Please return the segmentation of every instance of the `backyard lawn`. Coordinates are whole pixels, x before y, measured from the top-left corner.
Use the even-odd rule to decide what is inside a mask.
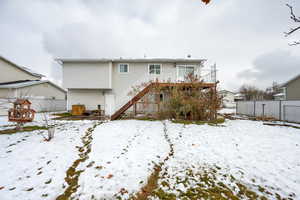
[[[121,120],[108,122],[86,121],[54,121],[57,127],[55,137],[49,142],[44,141],[41,135],[45,130],[0,135],[0,200],[79,199],[210,199],[300,199],[300,130],[288,127],[266,126],[259,122],[243,120],[228,120],[222,125],[187,125],[164,121]],[[4,118],[0,118],[0,131],[10,127],[5,122]]]

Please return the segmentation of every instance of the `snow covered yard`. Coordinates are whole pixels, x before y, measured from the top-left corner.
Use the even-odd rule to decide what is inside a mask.
[[[152,121],[126,120],[107,122],[102,124],[89,121],[61,122],[54,139],[49,142],[42,141],[42,137],[33,132],[18,133],[13,135],[0,135],[0,171],[1,175],[0,184],[0,199],[6,200],[15,199],[87,199],[139,199],[139,194],[144,193],[145,186],[149,185],[149,177],[155,177],[152,190],[147,193],[149,199],[204,199],[217,199],[300,199],[300,130],[286,127],[275,127],[265,126],[260,122],[248,121],[228,120],[222,125],[217,126],[205,125],[190,125],[176,124],[169,121]],[[153,172],[157,172],[158,176],[152,176]]]
[[[216,199],[279,199],[283,198],[300,199],[300,130],[291,128],[273,127],[264,126],[261,122],[247,121],[226,121],[225,127],[221,127],[190,125],[186,126],[172,123],[167,123],[167,129],[174,145],[174,156],[164,164],[164,167],[161,173],[162,178],[159,181],[160,188],[156,190],[156,197],[173,199],[178,198],[192,198],[196,199],[212,196]]]
[[[0,199],[3,200],[20,199],[24,200],[45,199],[55,199],[58,195],[64,191],[63,186],[66,171],[75,159],[77,155],[77,150],[76,146],[81,146],[81,137],[87,128],[92,126],[93,122],[87,121],[80,121],[76,122],[55,122],[59,124],[56,130],[55,137],[49,142],[45,142],[39,132],[46,132],[42,131],[23,132],[10,135],[0,135],[0,172],[1,176],[0,181]]]

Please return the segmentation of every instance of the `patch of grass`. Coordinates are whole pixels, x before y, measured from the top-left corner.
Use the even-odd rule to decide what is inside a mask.
[[[48,129],[44,126],[24,126],[22,130],[18,130],[14,128],[15,129],[8,129],[2,130],[0,131],[0,135],[3,134],[12,134],[22,132],[29,132],[37,130],[46,130]]]
[[[225,121],[225,119],[223,118],[217,118],[219,119],[208,121],[200,121],[184,120],[172,120],[173,123],[176,123],[188,125],[193,124],[198,125],[202,125],[206,124],[214,126],[217,125],[223,124]]]
[[[146,117],[139,117],[133,118],[137,120],[150,121],[159,121],[161,120],[150,117],[144,116]]]
[[[63,117],[70,117],[73,115],[71,113],[67,112],[63,113],[55,113],[51,114],[54,116]]]
[[[264,186],[260,186],[255,184],[243,182],[229,174],[225,174],[221,172],[219,167],[215,166],[210,167],[206,166],[207,167],[194,168],[196,167],[184,169],[180,172],[178,176],[161,176],[161,178],[158,182],[158,187],[153,191],[152,196],[158,199],[165,200],[169,199],[172,200],[180,199],[189,200],[205,199],[228,200],[236,200],[243,199],[254,200],[261,199],[259,200],[274,199],[289,199],[294,194],[289,194],[289,197],[285,198],[281,197],[276,191],[269,191],[270,187]],[[165,170],[161,172],[165,174],[167,173]]]

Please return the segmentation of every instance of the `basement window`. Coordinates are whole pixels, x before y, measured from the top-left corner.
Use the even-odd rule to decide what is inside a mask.
[[[119,73],[128,73],[129,71],[129,65],[127,64],[119,64]]]
[[[161,74],[161,65],[159,64],[149,64],[149,74],[152,74],[157,75]]]

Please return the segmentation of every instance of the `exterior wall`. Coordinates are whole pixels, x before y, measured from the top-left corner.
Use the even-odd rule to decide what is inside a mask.
[[[49,112],[60,111],[65,111],[66,109],[66,100],[54,99],[43,99],[29,98],[29,101],[32,103],[31,108],[35,110],[37,112],[45,111]],[[12,103],[8,103],[11,102],[12,102],[16,99],[1,99],[0,97],[0,115],[6,115],[8,114],[8,110],[13,107]]]
[[[58,89],[52,85],[48,83],[41,83],[43,84],[28,86],[23,88],[13,89],[0,88],[0,98],[14,98],[23,96],[32,97],[39,97],[49,99],[58,99],[65,100],[66,94],[66,93]]]
[[[290,83],[286,86],[286,100],[300,100],[300,78],[299,78],[295,80]]]
[[[71,63],[64,63],[63,66],[63,84],[64,88],[81,89],[107,89],[111,88],[111,63],[108,62],[104,63],[98,62],[86,63],[82,62],[78,63],[74,63],[70,62]]]
[[[0,98],[13,98],[15,95],[14,89],[9,89],[1,88],[0,91]]]
[[[67,102],[68,108],[66,109],[70,110],[72,109],[72,105],[77,104],[81,104],[85,105],[86,109],[89,110],[95,110],[97,109],[97,105],[101,105],[102,108],[100,109],[104,108],[105,104],[104,95],[104,91],[99,89],[69,89],[68,92],[68,104]]]
[[[88,110],[95,110],[99,104],[105,109],[113,107],[113,109],[109,109],[110,113],[115,111],[130,100],[131,96],[127,96],[129,92],[132,91],[132,87],[140,85],[151,80],[159,79],[161,81],[177,81],[177,65],[185,64],[187,63],[174,63],[140,62],[125,62],[123,63],[129,64],[129,73],[119,73],[119,64],[123,62],[100,62],[94,61],[96,62],[63,62],[63,84],[65,88],[68,88],[68,110],[70,110],[73,104],[84,104]],[[148,64],[161,64],[161,75],[150,75],[148,69]],[[200,63],[188,63],[188,65],[195,65],[196,69],[195,73],[199,76],[200,70]],[[104,102],[107,98],[109,102]],[[109,101],[110,98],[113,101]]]
[[[224,107],[229,107],[227,108],[234,107],[236,106],[234,99],[235,101],[234,93],[228,91],[224,91],[222,92],[221,90],[220,94],[223,98],[222,101],[223,101],[222,103]]]
[[[30,74],[23,71],[8,63],[1,59],[0,60],[0,70],[1,74],[4,74],[1,76],[0,77],[0,83],[3,82],[9,82],[23,80],[39,80],[40,78],[30,75]],[[5,74],[5,76],[3,75]]]
[[[18,96],[22,96],[39,97],[49,99],[58,99],[65,100],[66,93],[61,90],[58,89],[52,85],[48,83],[41,83],[43,84],[34,85],[22,88],[18,88],[16,94]]]
[[[147,62],[143,63],[129,63],[129,73],[119,73],[119,67],[118,69],[120,63],[113,63],[112,70],[112,85],[113,89],[112,91],[115,96],[116,102],[116,109],[125,104],[130,98],[128,95],[129,92],[132,91],[132,87],[140,85],[143,83],[158,79],[158,80],[167,82],[168,81],[177,81],[177,70],[176,66],[185,63],[152,63]],[[161,75],[150,75],[148,69],[148,64],[161,64]],[[189,65],[194,65],[198,66],[195,73],[199,75],[199,63],[189,63]]]

